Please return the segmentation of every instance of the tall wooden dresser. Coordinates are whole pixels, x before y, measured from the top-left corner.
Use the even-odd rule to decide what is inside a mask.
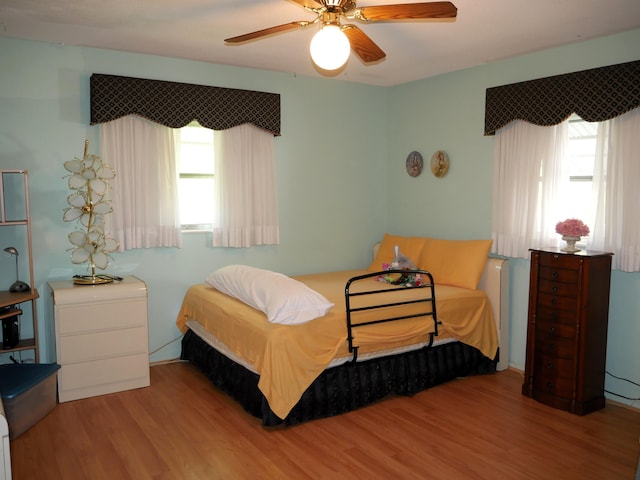
[[[611,267],[612,254],[588,251],[565,253],[557,249],[531,250],[531,263],[525,375],[522,393],[552,407],[583,415],[605,406],[604,387]]]

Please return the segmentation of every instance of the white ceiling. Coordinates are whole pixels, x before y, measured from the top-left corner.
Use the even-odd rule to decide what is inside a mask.
[[[289,0],[0,0],[0,36],[142,53],[321,77],[309,58],[308,45],[317,27],[297,30],[234,46],[225,45],[223,39],[298,20],[313,20],[314,15]],[[404,21],[358,24],[386,53],[388,57],[376,64],[364,65],[353,53],[345,68],[334,77],[339,79],[373,85],[390,86],[561,45],[629,30],[640,27],[640,0],[452,0],[459,11],[456,22]],[[411,0],[358,0],[358,7],[398,3],[417,3]]]

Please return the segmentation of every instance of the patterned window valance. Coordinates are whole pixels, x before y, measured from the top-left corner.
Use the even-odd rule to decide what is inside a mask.
[[[590,122],[601,122],[623,114],[640,106],[640,60],[626,63],[549,77],[486,89],[485,135],[494,135],[496,131],[517,118],[541,126],[555,125],[565,120],[573,113]]]
[[[280,95],[271,93],[144,79],[101,74],[92,74],[90,82],[91,125],[108,122],[124,116],[134,114],[163,125],[173,128],[180,128],[195,120],[205,127],[215,130],[223,130],[248,123],[280,136]]]

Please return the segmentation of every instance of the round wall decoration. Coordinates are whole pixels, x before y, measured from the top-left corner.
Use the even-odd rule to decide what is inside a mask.
[[[449,169],[449,159],[447,153],[441,150],[437,150],[431,158],[431,170],[434,175],[439,178],[444,177],[447,173]]]
[[[408,174],[413,177],[420,175],[423,169],[423,159],[420,153],[416,151],[412,151],[408,156],[406,160],[406,169]]]

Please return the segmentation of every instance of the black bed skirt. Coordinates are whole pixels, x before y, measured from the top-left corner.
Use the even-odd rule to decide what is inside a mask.
[[[237,401],[247,412],[261,419],[264,426],[293,425],[314,419],[334,416],[363,407],[383,398],[391,393],[402,395],[411,395],[431,387],[456,378],[477,374],[495,372],[496,361],[485,357],[476,349],[460,342],[453,342],[442,345],[356,363],[348,363],[325,370],[305,392],[300,400],[283,421],[273,413],[258,386],[258,375],[239,365],[213,348],[189,329],[183,338],[181,358],[194,364],[209,377],[212,383]]]

